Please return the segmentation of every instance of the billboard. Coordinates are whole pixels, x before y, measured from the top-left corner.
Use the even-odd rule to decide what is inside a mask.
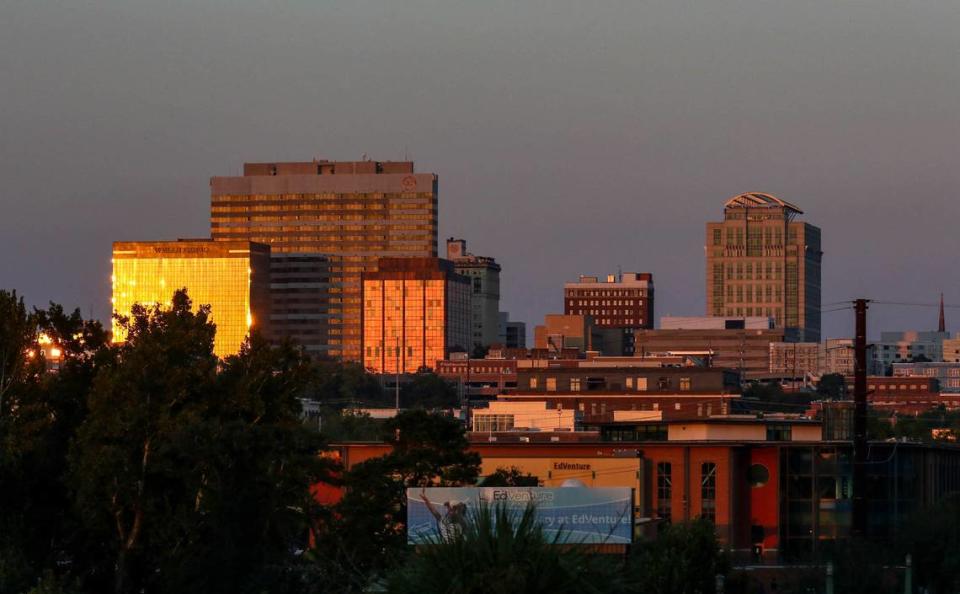
[[[469,488],[407,488],[407,528],[408,544],[423,544],[442,535],[450,535],[484,504],[494,508],[502,506],[520,515],[530,502],[535,505],[536,518],[550,540],[559,534],[561,542],[583,544],[630,544],[633,536],[633,494],[631,488],[595,488],[573,487],[550,488],[536,487],[473,487]]]

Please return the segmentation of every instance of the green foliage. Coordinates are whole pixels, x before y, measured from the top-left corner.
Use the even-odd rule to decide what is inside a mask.
[[[772,384],[756,382],[751,382],[744,390],[742,394],[744,398],[754,399],[764,401],[782,401],[784,397],[784,392],[782,388],[779,384]]]
[[[846,394],[846,382],[845,377],[841,374],[826,374],[821,377],[817,387],[817,394],[824,398],[835,400],[843,399]]]
[[[323,360],[316,363],[317,369],[317,375],[308,395],[312,399],[326,404],[332,407],[347,407],[385,402],[386,397],[381,385],[377,378],[370,374],[360,365],[356,363],[343,363],[331,360]]]
[[[495,472],[483,478],[477,486],[488,487],[535,487],[539,485],[539,478],[528,474],[523,474],[521,470],[515,467],[507,468],[497,468]]]
[[[347,490],[342,500],[336,507],[334,517],[324,539],[319,542],[317,559],[326,575],[343,590],[360,589],[366,586],[371,575],[376,575],[401,555],[405,549],[406,489],[413,487],[444,486],[461,486],[474,484],[479,472],[480,460],[478,455],[467,451],[468,443],[463,427],[455,418],[411,409],[384,423],[381,437],[393,446],[391,453],[359,463],[343,476],[343,483]]]
[[[437,534],[388,575],[388,591],[399,594],[410,593],[506,594],[518,592],[531,593],[607,593],[637,591],[629,582],[621,560],[614,556],[592,554],[582,548],[562,545],[566,536],[561,533],[548,538],[536,520],[534,507],[529,507],[521,513],[512,512],[503,507],[482,506],[470,514],[462,529],[445,535]]]
[[[330,407],[321,407],[320,416],[322,420],[321,431],[325,439],[331,443],[340,443],[350,441],[377,441],[382,434],[383,421],[372,418],[368,413],[354,412],[348,409],[341,410]]]
[[[28,350],[36,343],[36,320],[27,310],[22,297],[18,297],[16,291],[10,292],[0,289],[0,417],[12,406],[9,401],[5,402],[5,397],[12,388],[25,381],[29,368],[29,362],[26,355]]]
[[[220,363],[212,353],[214,329],[205,306],[194,312],[185,291],[175,293],[171,309],[137,307],[122,323],[128,341],[117,349],[117,364],[99,370],[90,393],[87,418],[79,429],[70,457],[69,481],[76,493],[75,505],[87,543],[97,543],[81,553],[79,565],[86,568],[85,582],[96,590],[173,592],[256,591],[283,570],[292,550],[305,546],[307,531],[316,513],[309,489],[312,484],[327,479],[329,469],[317,454],[322,446],[319,435],[301,425],[299,399],[312,378],[311,364],[287,344],[274,348],[255,335],[238,354]]]
[[[430,371],[422,371],[413,376],[413,380],[401,387],[401,405],[406,408],[420,408],[427,409],[450,408],[458,406],[459,402],[456,387],[452,384]]]
[[[655,540],[638,544],[635,548],[632,563],[638,583],[643,585],[643,591],[647,594],[708,594],[714,592],[716,575],[728,573],[728,564],[717,539],[713,523],[707,520],[698,519],[685,524],[677,524],[665,527]]]
[[[902,552],[911,553],[916,574],[916,584],[927,588],[931,594],[946,594],[960,591],[960,495],[955,495],[942,501],[937,505],[915,515],[906,525],[901,538]]]

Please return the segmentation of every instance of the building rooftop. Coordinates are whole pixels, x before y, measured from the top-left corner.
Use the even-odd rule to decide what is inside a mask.
[[[753,192],[738,195],[728,200],[725,205],[725,208],[784,208],[792,211],[798,214],[803,214],[803,211],[796,206],[788,202],[782,200],[770,194]]]

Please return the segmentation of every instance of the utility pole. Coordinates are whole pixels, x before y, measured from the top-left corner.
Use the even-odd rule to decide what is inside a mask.
[[[400,385],[400,338],[398,334],[396,338],[396,366],[395,389],[395,409],[397,414],[399,414]]]
[[[866,478],[867,422],[867,401],[866,318],[868,306],[866,299],[858,299],[854,301],[855,317],[855,343],[854,390],[853,490],[852,529],[853,535],[861,537],[866,536],[867,518]]]

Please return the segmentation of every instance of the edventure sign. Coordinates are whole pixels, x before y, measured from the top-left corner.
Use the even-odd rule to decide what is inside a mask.
[[[631,544],[633,532],[633,494],[631,488],[590,488],[572,487],[552,488],[530,487],[493,487],[489,488],[407,488],[407,526],[408,544],[428,543],[439,535],[452,535],[484,504],[494,508],[502,506],[519,515],[530,504],[535,505],[536,519],[550,538],[559,534],[562,542],[576,544]]]

